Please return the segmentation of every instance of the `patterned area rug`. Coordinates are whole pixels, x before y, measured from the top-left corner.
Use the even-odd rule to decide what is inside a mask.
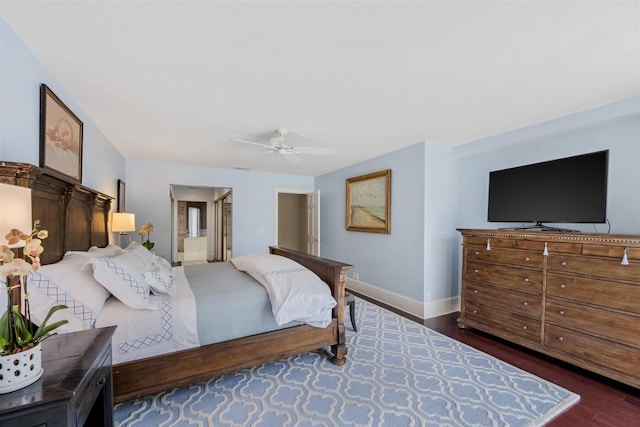
[[[348,361],[344,367],[333,366],[322,352],[312,352],[156,395],[120,404],[115,407],[116,426],[446,426],[540,426],[575,404],[580,396],[370,303],[358,299],[356,305],[357,334],[347,327]]]

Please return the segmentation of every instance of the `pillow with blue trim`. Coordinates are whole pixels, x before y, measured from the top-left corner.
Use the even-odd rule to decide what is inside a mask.
[[[126,251],[109,257],[99,257],[90,259],[85,266],[91,265],[93,268],[93,275],[96,280],[114,296],[127,306],[136,309],[157,309],[157,304],[152,303],[150,297],[150,286],[144,277],[144,273],[152,270],[153,266],[144,262],[138,255]]]
[[[146,272],[143,273],[145,279],[151,288],[151,292],[156,295],[173,295],[175,288],[175,282],[171,274],[169,274],[164,270],[158,267],[154,267],[152,271]]]
[[[36,324],[41,324],[45,318],[50,308],[59,304],[65,304],[70,308],[55,312],[49,322],[50,324],[59,320],[65,319],[70,322],[56,330],[61,333],[70,332],[92,328],[106,301],[110,296],[109,292],[99,283],[94,278],[91,271],[81,270],[86,261],[86,257],[74,256],[65,258],[57,263],[41,266],[37,272],[31,272],[27,278],[30,307],[32,321]]]

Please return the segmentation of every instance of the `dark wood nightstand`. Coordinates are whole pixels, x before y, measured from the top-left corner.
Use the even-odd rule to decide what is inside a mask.
[[[49,338],[42,343],[42,365],[44,369],[43,377],[30,386],[0,396],[0,427],[80,426],[85,425],[96,426],[113,426],[113,401],[111,339],[116,327],[107,327],[59,335]]]

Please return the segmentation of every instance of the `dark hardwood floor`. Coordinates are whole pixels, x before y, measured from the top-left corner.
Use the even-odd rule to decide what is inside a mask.
[[[583,427],[600,426],[621,427],[640,426],[640,390],[616,382],[538,353],[472,329],[459,329],[456,322],[459,312],[428,319],[424,321],[353,292],[357,296],[370,301],[452,338],[464,343],[517,367],[554,383],[581,396],[580,401],[546,425],[554,427]]]

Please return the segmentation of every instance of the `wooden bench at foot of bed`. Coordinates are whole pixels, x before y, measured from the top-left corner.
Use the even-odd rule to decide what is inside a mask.
[[[333,356],[330,360],[337,365],[345,365],[347,352],[345,341],[344,312],[344,298],[346,274],[351,265],[329,260],[294,251],[276,247],[270,247],[271,253],[290,258],[310,269],[328,284],[337,303],[333,311],[332,322],[327,328],[319,328],[303,325],[257,335],[246,337],[117,365],[113,366],[114,401],[117,403],[202,381],[306,352],[330,347]]]

